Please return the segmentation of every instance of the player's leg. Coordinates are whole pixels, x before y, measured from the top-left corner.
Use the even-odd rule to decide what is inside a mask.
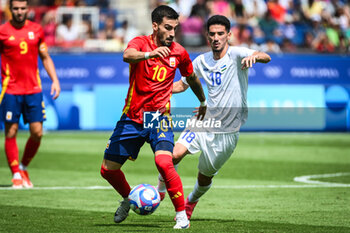
[[[180,143],[176,143],[173,150],[173,162],[175,170],[177,170],[178,163],[180,162],[183,157],[189,153],[189,152],[185,146],[184,146]],[[161,174],[159,172],[158,178],[158,182],[157,189],[160,195],[162,201],[165,198],[166,188],[164,180]]]
[[[5,124],[5,140],[4,144],[6,157],[13,176],[12,180],[13,188],[23,188],[23,183],[22,178],[20,174],[19,163],[18,145],[16,140],[18,128],[18,123],[21,115],[21,111],[23,102],[23,96],[13,95],[5,93],[3,97],[0,101],[1,117]]]
[[[27,141],[25,146],[23,155],[20,166],[20,169],[23,180],[24,187],[32,189],[33,185],[29,178],[29,173],[28,175],[27,167],[34,157],[38,151],[43,133],[43,123],[46,119],[45,107],[43,99],[43,93],[35,93],[37,94],[24,95],[23,116],[24,123],[29,123],[30,136]]]
[[[204,175],[199,172],[198,173],[197,180],[195,185],[192,191],[187,198],[185,202],[185,206],[186,212],[188,219],[191,219],[192,214],[194,209],[198,202],[200,197],[204,195],[210,188],[212,183],[212,180],[213,176],[208,176]]]
[[[158,170],[164,180],[167,191],[175,208],[176,214],[176,225],[173,227],[176,229],[182,229],[189,228],[190,224],[185,212],[184,197],[182,182],[179,175],[175,169],[173,164],[172,157],[174,137],[171,127],[160,127],[160,129],[152,129],[150,136],[149,141],[155,154],[155,162]],[[168,118],[164,117],[163,118],[164,121],[168,122]]]
[[[212,184],[212,178],[217,174],[219,170],[226,162],[232,154],[236,146],[238,139],[239,133],[220,134],[216,134],[206,133],[198,136],[201,146],[202,152],[199,158],[198,168],[199,170],[196,183],[192,191],[187,198],[185,203],[186,209],[186,213],[189,219],[191,218],[193,211],[199,200],[210,188]]]
[[[177,170],[178,165],[182,158],[188,154],[191,153],[191,154],[196,153],[199,151],[199,146],[197,138],[195,133],[189,130],[184,130],[181,134],[173,149],[173,161],[175,169]],[[165,185],[163,177],[159,173],[158,180],[158,190],[161,196],[162,196],[165,191]]]
[[[114,217],[114,222],[119,223],[123,221],[127,218],[130,207],[128,199],[128,196],[131,190],[130,186],[126,179],[124,174],[121,169],[121,168],[123,164],[112,161],[111,160],[103,159],[102,165],[101,168],[101,176],[108,181],[117,192],[121,195],[123,199],[120,203],[120,205],[116,211]],[[126,157],[125,160],[127,159]]]
[[[131,190],[129,183],[128,183],[122,170],[121,169],[122,166],[128,158],[136,159],[140,149],[146,140],[142,139],[139,135],[142,130],[142,125],[136,123],[131,120],[125,115],[123,115],[117,125],[114,131],[107,144],[107,147],[104,154],[104,159],[102,163],[100,172],[102,177],[107,180],[118,193],[122,196],[123,200],[120,205],[115,214],[114,219],[115,223],[119,223],[123,221],[127,218],[130,207],[128,200],[128,196]]]
[[[24,168],[26,168],[32,160],[36,154],[39,148],[41,140],[43,133],[43,123],[41,122],[33,122],[29,124],[30,136],[27,141],[22,158],[21,163]]]
[[[19,161],[19,153],[16,139],[18,128],[18,123],[5,123],[5,153],[7,158],[8,164],[11,170],[13,178],[11,180],[13,184],[12,187],[15,188],[22,188],[23,186],[23,182],[21,174],[20,176]]]
[[[109,182],[112,186],[124,199],[128,197],[129,194],[131,189],[126,179],[124,174],[121,170],[122,165],[124,165],[120,163],[124,163],[126,161],[127,157],[126,157],[124,162],[119,163],[107,159],[103,159],[101,167],[101,176]]]
[[[20,170],[23,180],[23,185],[27,188],[32,188],[33,186],[28,174],[27,167],[32,160],[36,154],[39,148],[41,140],[43,133],[43,123],[41,122],[33,122],[29,124],[30,136],[27,141],[24,151],[20,166]]]
[[[189,227],[189,222],[187,218],[185,210],[184,195],[182,183],[180,177],[174,167],[172,160],[172,155],[170,151],[166,150],[157,150],[155,153],[155,162],[158,170],[164,180],[167,191],[173,204],[175,208],[176,214],[175,219],[176,217],[176,225],[173,227],[176,229],[184,229]],[[170,142],[159,142],[161,144],[170,143]]]

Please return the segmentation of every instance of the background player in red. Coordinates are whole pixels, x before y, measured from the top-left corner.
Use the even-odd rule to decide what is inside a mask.
[[[38,54],[52,81],[51,94],[55,100],[59,96],[60,90],[60,85],[58,80],[53,62],[48,52],[45,44],[43,31],[40,25],[27,20],[28,4],[27,0],[10,0],[10,10],[13,18],[8,22],[0,26],[0,42],[1,64],[2,88],[0,98],[1,116],[5,124],[5,151],[10,168],[13,174],[13,188],[20,188],[24,187],[29,188],[33,187],[28,175],[27,167],[35,155],[39,147],[43,131],[42,124],[46,117],[45,113],[41,83],[38,67]],[[25,147],[22,159],[20,165],[16,137],[18,129],[18,124],[21,114],[23,114],[24,123],[29,123],[30,135]]]
[[[175,38],[175,31],[179,24],[178,19],[179,15],[171,8],[163,5],[156,8],[152,13],[152,21],[153,35],[137,37],[130,41],[123,55],[124,61],[130,63],[130,84],[123,113],[107,145],[101,169],[101,174],[124,199],[115,214],[114,219],[116,223],[122,222],[127,217],[130,208],[128,198],[130,187],[121,169],[122,166],[127,159],[136,159],[142,145],[147,141],[155,154],[155,162],[158,170],[164,178],[167,190],[176,211],[176,222],[175,229],[189,228],[189,223],[185,211],[183,189],[181,180],[172,163],[172,154],[174,143],[174,136],[171,127],[148,128],[148,123],[152,123],[156,119],[169,123],[168,117],[170,110],[170,98],[176,69],[179,68],[181,75],[186,77],[192,89],[201,103],[198,114],[198,118],[203,119],[206,108],[205,96],[199,80],[194,74],[192,63],[186,50],[180,45],[172,40]],[[150,115],[152,122],[143,122]]]

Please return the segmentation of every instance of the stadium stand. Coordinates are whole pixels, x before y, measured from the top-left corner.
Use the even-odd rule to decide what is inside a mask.
[[[154,7],[165,3],[177,10],[180,15],[180,27],[178,31],[177,40],[190,50],[201,51],[206,47],[204,21],[213,14],[224,14],[231,20],[233,36],[230,42],[234,45],[241,45],[264,50],[271,53],[328,53],[349,54],[350,35],[350,4],[348,0],[211,0],[136,0],[132,1],[124,0],[113,1],[107,0],[32,0],[29,18],[34,21],[39,22],[43,25],[50,50],[55,51],[92,51],[115,52],[122,51],[132,36],[150,33],[149,22],[149,14]],[[0,0],[0,18],[1,24],[9,19],[8,1]]]

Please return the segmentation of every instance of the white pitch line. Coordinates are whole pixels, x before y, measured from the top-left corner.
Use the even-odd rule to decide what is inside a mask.
[[[350,187],[350,184],[340,184],[330,183],[330,185],[326,184],[304,185],[248,185],[226,186],[212,186],[213,189],[259,189],[280,188],[319,188],[340,187]],[[11,187],[0,187],[0,191],[3,190],[20,190],[18,191],[27,190],[105,190],[112,189],[112,187],[108,186],[91,186],[83,187],[75,186],[77,187],[70,186],[64,187],[66,186],[60,186],[56,187],[36,187],[29,189],[14,189]],[[184,186],[184,188],[188,189],[193,188],[193,186]]]
[[[333,185],[346,185],[350,186],[350,184],[344,184],[336,183],[326,182],[315,180],[310,180],[313,179],[322,178],[337,177],[342,176],[346,176],[350,175],[350,173],[346,173],[348,172],[344,173],[340,173],[324,174],[309,175],[305,176],[295,177],[293,180],[296,182],[298,182],[310,184],[324,185],[328,185],[332,187],[337,187]]]
[[[324,178],[344,176],[350,175],[350,173],[334,173],[332,174],[323,174],[311,175],[296,177],[293,180],[296,182],[306,183],[306,185],[235,185],[229,186],[231,185],[225,185],[221,186],[219,185],[215,185],[211,188],[218,189],[255,189],[278,188],[318,188],[341,187],[350,187],[350,184],[335,183],[318,181],[316,180],[311,180],[309,179]],[[89,186],[85,187],[73,186],[60,186],[56,187],[36,187],[29,189],[14,189],[11,187],[0,187],[0,191],[3,190],[103,190],[112,189],[112,186]],[[193,188],[193,186],[184,186],[184,188]]]

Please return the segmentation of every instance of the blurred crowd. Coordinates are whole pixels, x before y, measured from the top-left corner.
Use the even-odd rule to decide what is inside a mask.
[[[178,10],[182,16],[181,19],[181,33],[178,38],[186,46],[202,46],[206,44],[204,23],[210,15],[220,14],[224,15],[230,19],[232,27],[231,29],[232,35],[230,43],[233,45],[240,45],[266,52],[279,53],[311,52],[324,53],[349,53],[350,35],[350,5],[348,0],[186,0],[187,4],[193,4],[189,13],[181,5],[181,1],[177,0],[169,1],[158,1],[158,3],[166,2]]]
[[[232,45],[239,45],[271,53],[288,53],[309,52],[350,54],[350,0],[345,0],[149,0],[149,11],[160,4],[167,4],[180,13],[180,25],[176,40],[186,47],[195,49],[207,46],[205,34],[205,23],[208,17],[217,14],[224,15],[230,19],[232,25],[230,43]],[[32,20],[42,24],[46,35],[46,41],[52,50],[67,51],[77,50],[92,51],[122,51],[130,39],[145,32],[125,19],[118,21],[118,9],[111,8],[109,0],[33,0],[29,2],[31,7],[28,16]],[[3,7],[0,16],[1,24],[10,18],[9,10]],[[81,14],[78,9],[88,9]]]

